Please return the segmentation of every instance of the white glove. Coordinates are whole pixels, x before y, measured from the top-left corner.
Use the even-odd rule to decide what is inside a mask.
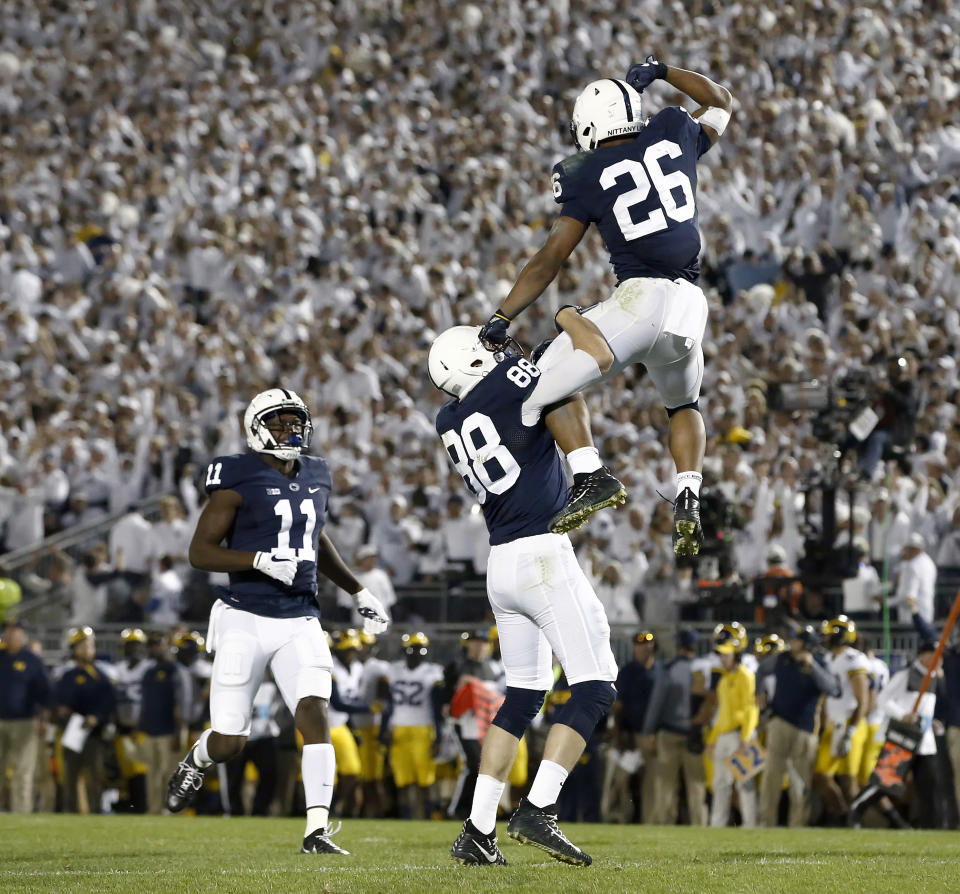
[[[831,741],[831,754],[835,757],[846,757],[851,752],[854,728],[849,726],[842,722],[834,723]]]
[[[268,552],[260,551],[255,554],[253,568],[287,586],[292,585],[297,571],[297,560],[289,558],[279,558]]]
[[[380,600],[365,588],[353,595],[358,613],[363,619],[363,629],[366,634],[375,635],[385,632],[390,622],[389,615]]]

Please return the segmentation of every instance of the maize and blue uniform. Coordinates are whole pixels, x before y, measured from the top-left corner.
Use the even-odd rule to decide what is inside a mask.
[[[601,603],[581,569],[567,535],[549,533],[548,522],[566,503],[567,485],[554,441],[540,415],[529,424],[524,421],[525,404],[531,399],[541,375],[539,368],[524,358],[510,357],[499,363],[460,400],[449,401],[438,413],[436,427],[451,463],[482,506],[491,546],[487,569],[487,593],[496,621],[507,687],[547,691],[554,682],[551,652],[556,655],[571,685],[589,680],[614,681],[618,671],[609,643],[609,626]]]
[[[389,665],[387,676],[390,694],[390,708],[388,722],[392,732],[389,759],[396,786],[401,789],[414,783],[423,788],[432,785],[436,777],[436,766],[431,750],[437,735],[437,720],[433,694],[435,688],[443,685],[444,675],[442,666],[425,660],[412,669],[402,660]]]
[[[215,653],[210,692],[211,727],[224,735],[249,735],[252,703],[268,663],[289,711],[293,714],[300,699],[310,696],[330,698],[332,660],[316,601],[318,537],[324,524],[332,480],[327,462],[319,457],[301,456],[295,461],[293,477],[288,478],[255,453],[218,457],[208,465],[205,486],[208,493],[221,489],[236,491],[243,499],[226,539],[227,548],[244,551],[260,551],[298,561],[296,577],[289,587],[254,569],[230,573],[228,586],[217,588],[218,599],[211,612],[206,648]]]

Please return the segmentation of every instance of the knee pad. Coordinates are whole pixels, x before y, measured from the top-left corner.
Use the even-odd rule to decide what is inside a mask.
[[[547,690],[533,690],[514,687],[507,687],[506,697],[492,723],[517,738],[521,737],[542,707],[547,694]]]
[[[690,409],[700,412],[699,401],[694,401],[694,402],[685,404],[672,408],[666,407],[666,411],[669,418],[681,410]]]
[[[592,736],[601,718],[609,712],[615,700],[616,690],[614,684],[608,681],[591,680],[571,685],[571,697],[557,714],[556,721],[573,729],[587,741]]]

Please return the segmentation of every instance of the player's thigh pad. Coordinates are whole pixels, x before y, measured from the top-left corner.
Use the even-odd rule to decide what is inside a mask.
[[[308,697],[330,698],[332,687],[332,658],[326,638],[318,618],[289,619],[293,626],[288,639],[277,651],[271,663],[274,678],[290,712],[294,714],[299,700]]]
[[[220,631],[218,647],[214,660],[211,678],[210,703],[211,727],[215,732],[225,735],[249,735],[253,699],[261,681],[268,656],[259,639],[251,631],[235,627]]]
[[[520,539],[493,547],[488,562],[488,594],[500,631],[501,650],[508,686],[542,689],[552,687],[552,670],[545,676],[540,673],[534,683],[511,671],[511,661],[521,668],[531,667],[532,657],[527,655],[525,666],[521,650],[525,644],[518,639],[519,649],[512,648],[499,625],[502,614],[510,624],[521,628],[514,616],[521,616],[533,622],[548,642],[546,647],[538,639],[538,661],[544,661],[543,667],[549,667],[549,651],[557,655],[570,685],[588,680],[614,681],[617,675],[617,665],[610,647],[610,629],[603,607],[578,563],[567,535],[544,534]]]

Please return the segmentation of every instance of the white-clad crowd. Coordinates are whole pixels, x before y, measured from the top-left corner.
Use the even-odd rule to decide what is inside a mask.
[[[804,548],[801,484],[828,462],[811,413],[774,410],[769,382],[859,377],[880,419],[853,465],[869,488],[838,508],[868,540],[868,559],[896,566],[911,533],[919,533],[937,564],[960,565],[955,339],[960,332],[960,189],[959,11],[953,3],[798,1],[783,7],[762,3],[495,0],[489,3],[279,0],[249,8],[219,0],[85,3],[0,1],[0,522],[8,551],[158,492],[178,493],[188,516],[197,508],[197,471],[212,455],[243,450],[237,417],[253,393],[279,382],[301,394],[314,412],[315,442],[337,471],[330,530],[349,558],[370,543],[394,584],[430,578],[457,563],[484,564],[459,528],[481,524],[475,513],[448,508],[448,474],[430,421],[442,399],[422,374],[432,334],[455,322],[482,322],[503,296],[556,213],[548,178],[554,162],[572,151],[565,126],[577,91],[596,75],[619,76],[646,54],[708,73],[738,100],[725,141],[704,159],[698,196],[705,286],[711,300],[703,406],[711,439],[707,473],[741,515],[734,571],[747,578],[764,572],[770,545],[782,546],[794,570]],[[679,592],[657,494],[673,474],[664,443],[665,415],[642,371],[632,370],[590,396],[601,453],[631,491],[632,508],[601,523],[585,545],[600,590],[623,622],[668,620],[676,604],[650,596]],[[549,335],[551,309],[565,302],[588,304],[610,292],[611,274],[598,239],[589,237],[540,308],[531,308],[517,334],[531,344]],[[660,81],[643,94],[647,113],[680,99]],[[147,571],[165,574],[154,551]]]

